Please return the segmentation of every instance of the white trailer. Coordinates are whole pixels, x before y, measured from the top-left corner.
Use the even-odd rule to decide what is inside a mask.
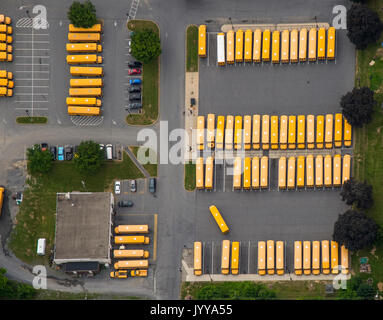
[[[224,33],[219,33],[217,36],[217,62],[219,66],[223,66],[226,64],[225,59],[225,37]]]

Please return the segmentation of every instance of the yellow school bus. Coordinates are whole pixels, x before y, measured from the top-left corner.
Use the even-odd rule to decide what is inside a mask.
[[[315,134],[314,136],[315,129],[315,125],[314,121],[315,121],[314,115],[308,115],[307,118],[307,148],[310,149],[314,149],[315,145],[314,143],[315,141]]]
[[[333,115],[331,114],[326,114],[326,118],[325,133],[325,146],[327,149],[333,147]]]
[[[261,275],[265,275],[266,273],[266,245],[265,241],[258,241],[258,274]]]
[[[150,240],[149,241],[149,237],[143,236],[116,236],[115,239],[115,244],[149,244]]]
[[[295,157],[289,157],[288,161],[287,180],[287,185],[288,189],[294,189],[295,187],[295,169],[296,161]]]
[[[323,187],[323,156],[321,155],[317,155],[315,159],[315,183],[316,187]]]
[[[297,161],[297,187],[300,188],[304,188],[305,184],[305,157],[303,156],[298,156]]]
[[[68,55],[66,59],[68,64],[95,64],[93,63],[101,64],[102,62],[102,57],[94,54],[91,54],[87,55]]]
[[[279,139],[280,149],[285,150],[287,149],[288,135],[288,118],[286,115],[282,115],[280,121],[280,135]]]
[[[248,29],[245,33],[245,39],[244,52],[245,62],[251,62],[252,60],[252,30]]]
[[[205,172],[205,187],[206,189],[211,190],[213,187],[213,175],[214,165],[214,161],[213,157],[207,157],[206,161]]]
[[[290,32],[290,62],[295,63],[299,62],[298,61],[298,40],[299,38],[298,34],[298,30],[294,29]]]
[[[223,240],[222,243],[221,269],[221,273],[225,275],[229,274],[230,258],[230,240]]]
[[[68,106],[68,114],[72,116],[99,116],[101,113],[101,111],[99,107],[93,107],[75,106]]]
[[[253,62],[259,63],[260,61],[261,63],[261,49],[262,37],[262,33],[260,29],[256,29],[254,32],[253,45]]]
[[[1,33],[0,34],[0,42],[4,42],[5,43],[10,44],[14,41],[13,40],[12,36]]]
[[[267,243],[267,273],[273,275],[275,272],[275,263],[274,259],[275,255],[275,250],[274,241],[272,240],[268,240]]]
[[[253,119],[252,138],[252,145],[253,149],[257,150],[260,149],[260,115],[253,115]]]
[[[200,25],[198,29],[199,34],[198,49],[198,53],[199,57],[203,57],[202,58],[207,56],[206,51],[206,25]]]
[[[344,142],[344,146],[346,147],[350,147],[352,143],[352,128],[350,124],[349,123],[345,117],[344,119],[344,138],[343,136]]]
[[[270,62],[270,36],[271,38],[270,30],[267,29],[263,31],[262,46],[262,61],[268,62],[269,60]]]
[[[0,78],[0,87],[7,87],[11,89],[14,87],[14,83],[13,81],[6,78]]]
[[[118,234],[134,234],[138,233],[141,234],[145,234],[149,233],[149,226],[147,225],[118,225],[115,229],[115,233]]]
[[[327,37],[327,60],[334,60],[335,58],[335,35],[336,31],[334,27],[330,27],[328,30]]]
[[[12,72],[8,72],[5,70],[0,70],[0,78],[6,78],[10,80],[12,80],[13,76]]]
[[[278,31],[273,31],[272,36],[272,63],[279,63],[280,61],[280,32]]]
[[[221,150],[223,149],[224,143],[224,139],[225,121],[225,117],[223,116],[218,116],[217,119],[216,139],[216,149]]]
[[[238,62],[243,62],[243,39],[244,35],[243,30],[240,29],[236,31],[236,37],[235,56],[235,61]]]
[[[101,67],[70,67],[70,74],[73,76],[99,76],[97,77],[103,76],[103,68]]]
[[[202,275],[202,242],[198,241],[197,241],[195,242],[194,243],[194,275],[198,276]]]
[[[296,116],[292,116],[289,116],[289,120],[288,137],[288,148],[291,149],[295,149],[296,147]]]
[[[234,120],[234,116],[228,115],[226,119],[226,123],[225,138],[225,149],[230,150],[234,149],[233,148],[233,136]]]
[[[316,148],[321,149],[323,149],[324,135],[324,117],[323,115],[319,115],[317,116],[316,127]]]
[[[9,45],[5,43],[0,43],[0,51],[5,51],[9,53],[12,53],[13,49],[12,45]]]
[[[306,158],[306,187],[312,188],[313,186],[314,188],[314,158],[312,155],[308,155]]]
[[[88,97],[101,97],[102,95],[102,89],[100,88],[69,88],[69,96]]]
[[[113,253],[113,257],[116,259],[118,259],[133,258],[138,259],[145,259],[149,258],[149,251],[143,250],[114,250]]]
[[[318,241],[313,241],[312,246],[312,272],[315,276],[316,275],[320,274],[320,242]]]
[[[242,148],[242,116],[235,116],[235,120],[234,139],[234,147],[236,150]]]
[[[242,171],[241,164],[242,161],[240,157],[236,157],[234,160],[233,177],[233,186],[234,190],[238,190],[241,189],[241,175]]]
[[[333,186],[336,187],[340,187],[341,185],[341,155],[337,154],[339,155],[335,155],[333,161]]]
[[[252,162],[252,189],[259,189],[260,185],[259,178],[260,174],[259,169],[259,157],[253,157]]]
[[[307,30],[306,28],[302,28],[299,33],[299,60],[300,62],[304,62],[307,61]]]
[[[350,179],[351,165],[351,156],[349,155],[344,155],[343,160],[342,177],[342,184],[343,184],[348,180]]]
[[[147,269],[149,266],[148,260],[119,260],[121,261],[117,261],[114,265],[114,269],[118,270],[123,269],[135,269],[142,268]]]
[[[303,244],[303,272],[306,276],[307,275],[311,274],[311,245],[310,241],[304,241]]]
[[[297,145],[298,149],[304,149],[305,147],[305,116],[303,115],[299,115],[297,118]]]
[[[222,217],[220,213],[215,205],[211,205],[209,208],[210,211],[212,215],[220,229],[223,234],[225,234],[229,232],[229,229],[227,225]]]
[[[196,188],[199,190],[204,189],[204,170],[203,159],[202,157],[198,157],[196,160]]]
[[[244,160],[244,165],[243,182],[243,187],[245,190],[249,190],[251,185],[251,159],[250,157],[246,157]]]
[[[277,241],[276,244],[276,271],[278,275],[283,275],[284,273],[284,242],[282,241]]]
[[[213,114],[208,114],[207,119],[207,138],[206,136],[207,144],[208,148],[213,149],[214,149],[215,143],[215,115]]]
[[[205,117],[203,116],[198,116],[197,119],[197,140],[198,150],[203,150],[204,148],[204,140],[205,122]]]
[[[349,257],[348,248],[347,250],[343,244],[341,247],[341,259],[342,273],[344,274],[348,274],[349,272]]]
[[[250,150],[251,148],[251,116],[249,115],[245,115],[244,118],[244,149],[246,150]]]
[[[231,259],[231,274],[236,275],[239,273],[239,247],[240,243],[236,241],[234,241],[232,242]]]
[[[279,130],[278,120],[278,116],[271,116],[270,121],[271,119],[271,132],[270,141],[271,149],[278,149],[279,146],[278,141],[279,135],[278,128]]]
[[[69,32],[87,33],[101,33],[102,31],[102,25],[100,24],[94,24],[92,27],[88,28],[75,27],[73,24],[69,24]]]
[[[322,260],[322,273],[325,274],[329,274],[330,272],[330,254],[329,241],[327,240],[322,240],[321,244]]]
[[[326,41],[325,36],[326,38],[326,32],[325,28],[319,28],[318,33],[318,43],[317,54],[318,60],[324,60],[326,56]]]
[[[316,61],[317,57],[317,35],[317,29],[315,28],[311,28],[309,32],[309,61]]]
[[[336,113],[335,116],[334,135],[334,146],[337,147],[341,147],[342,145],[342,127],[343,117],[341,113]]]
[[[78,52],[83,53],[98,53],[102,52],[102,46],[96,43],[68,43],[67,45],[66,43],[66,48],[67,52],[72,53]]]
[[[279,160],[278,180],[278,185],[279,189],[286,189],[286,157],[281,157]]]
[[[0,23],[3,24],[7,24],[7,25],[11,24],[12,20],[10,17],[3,15],[5,14],[0,14]]]
[[[268,188],[268,158],[267,156],[263,156],[262,158],[261,156],[260,167],[261,167],[260,174],[260,179],[261,183],[260,185],[262,189]]]
[[[13,31],[11,26],[8,26],[4,24],[0,24],[0,33],[12,34]]]
[[[0,96],[6,96],[11,97],[13,94],[13,90],[5,87],[0,87]]]
[[[70,87],[75,88],[77,87],[82,88],[101,88],[103,85],[102,79],[100,78],[93,78],[89,79],[70,79]]]
[[[226,49],[227,47],[226,58],[227,64],[234,64],[235,59],[234,54],[234,32],[235,31],[231,30],[227,32],[227,36]]]
[[[332,185],[332,159],[331,155],[326,155],[324,159],[324,183],[325,187],[331,187]]]
[[[3,201],[4,201],[5,189],[2,187],[0,187],[0,217],[2,213]]]
[[[270,129],[269,116],[267,115],[263,115],[262,118],[262,149],[267,150],[269,149],[269,135]]]
[[[68,33],[68,38],[69,42],[95,42],[99,43],[101,41],[101,37],[100,33]]]
[[[13,60],[13,55],[9,53],[1,51],[0,54],[0,61],[8,62],[12,62]]]
[[[289,38],[290,40],[289,30],[284,30],[282,33],[281,38],[282,36],[281,43],[281,62],[284,63],[288,63],[289,61]]]
[[[302,246],[301,241],[294,241],[294,271],[296,275],[302,275]]]
[[[339,272],[338,265],[339,267],[339,261],[338,257],[339,253],[338,243],[334,241],[331,241],[331,273],[334,274],[338,274]]]
[[[66,100],[67,105],[76,106],[94,106],[101,107],[101,100],[95,98],[89,97],[91,98],[83,98],[71,97],[67,97]]]

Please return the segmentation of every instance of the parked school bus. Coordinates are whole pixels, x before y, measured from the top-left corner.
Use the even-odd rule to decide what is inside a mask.
[[[252,138],[252,145],[253,149],[257,150],[260,149],[260,115],[253,115],[253,119]]]
[[[13,40],[12,36],[0,33],[0,42],[4,42],[5,43],[10,44],[14,41]]]
[[[244,118],[244,149],[246,150],[250,150],[251,148],[251,116],[249,115],[245,115]]]
[[[244,166],[243,183],[243,187],[245,190],[249,190],[250,189],[251,181],[251,161],[250,157],[246,157],[244,160]]]
[[[148,260],[119,260],[121,261],[117,261],[114,265],[114,269],[118,270],[123,269],[133,269],[142,268],[147,269],[149,266]]]
[[[305,184],[305,157],[303,156],[298,156],[297,161],[297,187],[300,188],[304,188]]]
[[[326,116],[325,135],[325,146],[327,149],[333,147],[333,115],[331,114],[327,114]]]
[[[294,271],[296,275],[302,275],[302,246],[301,241],[295,241],[294,244]]]
[[[102,46],[98,44],[94,43],[68,43],[67,45],[66,43],[66,48],[67,52],[73,53],[77,52],[84,53],[90,53],[95,52],[99,53],[102,52]]]
[[[304,149],[305,147],[305,116],[303,115],[299,115],[297,118],[297,145],[298,149]]]
[[[315,120],[314,115],[308,115],[307,118],[307,148],[310,149],[314,149],[315,145],[314,143],[315,141],[315,134],[314,136],[315,128]]]
[[[303,244],[303,272],[306,276],[307,275],[311,274],[311,245],[310,241],[304,241]]]
[[[227,225],[221,215],[216,206],[212,205],[209,208],[209,209],[212,215],[220,229],[223,234],[225,234],[229,232],[229,229]]]
[[[0,87],[6,87],[10,89],[12,89],[14,87],[14,83],[13,81],[6,78],[0,78]]]
[[[280,149],[285,150],[287,149],[288,135],[288,118],[286,115],[282,115],[280,121],[280,132],[279,143]]]
[[[333,186],[336,187],[340,187],[341,185],[341,155],[337,154],[339,155],[335,155],[333,159]]]
[[[198,116],[197,121],[197,140],[198,150],[203,150],[204,148],[204,137],[205,121],[205,117],[203,116]]]
[[[89,79],[70,79],[70,87],[75,88],[77,87],[82,88],[82,87],[87,88],[99,88],[103,87],[103,83],[101,78],[93,78]]]
[[[206,51],[206,25],[200,25],[198,29],[199,34],[198,49],[198,56],[202,58],[207,56]]]
[[[261,275],[265,275],[266,273],[266,245],[265,241],[258,241],[258,274]]]
[[[5,52],[1,51],[0,54],[0,61],[8,62],[12,62],[13,60],[13,58],[12,54]]]
[[[317,116],[316,129],[316,148],[321,149],[323,148],[324,136],[324,117],[323,115],[319,115]]]
[[[213,189],[213,175],[214,165],[214,161],[213,157],[207,157],[206,161],[205,170],[205,188],[209,190]]]
[[[300,62],[304,62],[307,61],[307,30],[306,28],[302,28],[299,33],[299,60]]]
[[[270,62],[270,36],[271,38],[270,30],[267,29],[263,31],[262,46],[262,61],[268,62],[269,60]]]
[[[318,33],[318,43],[317,54],[318,60],[324,60],[326,55],[326,43],[325,39],[326,35],[326,31],[325,28],[319,28]]]
[[[344,274],[348,274],[349,272],[349,257],[348,248],[347,250],[343,244],[341,247],[341,259],[342,273]]]
[[[268,188],[268,158],[267,156],[263,156],[262,158],[261,156],[261,161],[260,168],[261,166],[260,174],[261,188],[263,189]]]
[[[270,120],[271,122],[271,134],[270,141],[271,149],[278,149],[279,145],[278,144],[278,116],[271,116]]]
[[[284,273],[284,242],[282,241],[277,241],[276,244],[276,273],[279,275],[283,275]]]
[[[313,241],[312,246],[312,272],[315,276],[316,275],[320,274],[320,242],[318,241]]]
[[[198,276],[202,275],[202,242],[198,241],[197,241],[195,242],[194,243],[194,275]]]
[[[227,64],[234,64],[235,59],[234,52],[234,41],[235,35],[233,30],[229,30],[226,35],[227,39],[226,46],[226,56]]]
[[[102,30],[102,25],[100,24],[94,24],[92,27],[88,28],[75,27],[73,24],[69,24],[69,32],[87,33],[100,33],[104,30]]]
[[[278,180],[278,185],[279,189],[286,189],[286,157],[281,157],[279,160]]]
[[[224,143],[224,139],[225,121],[225,117],[223,116],[218,116],[217,119],[216,139],[216,149],[221,150],[223,149]]]
[[[284,30],[283,32],[282,30],[281,41],[281,62],[284,63],[288,63],[289,61],[289,40],[290,36],[289,34],[289,30]]]
[[[335,116],[334,135],[334,146],[337,147],[341,147],[342,145],[342,129],[343,115],[340,113],[336,113]]]
[[[99,43],[101,40],[101,38],[100,33],[68,33],[68,40],[71,42],[95,42]]]
[[[330,272],[330,254],[329,241],[327,240],[322,240],[321,244],[322,260],[322,273],[325,274],[329,274]]]
[[[253,157],[252,162],[252,189],[259,189],[260,185],[259,178],[260,174],[259,169],[259,157]]]
[[[296,161],[295,157],[289,157],[288,162],[287,183],[288,189],[294,189],[295,187],[295,169]]]
[[[101,67],[70,67],[70,74],[73,76],[95,76],[102,77],[103,75],[103,68]]]
[[[78,106],[94,106],[101,107],[101,100],[94,98],[83,98],[71,97],[67,97],[66,100],[67,105]]]
[[[317,29],[315,28],[311,28],[309,32],[309,61],[316,61],[317,57]]]
[[[295,149],[296,147],[296,116],[291,115],[288,119],[289,119],[288,134],[288,148],[291,149]]]
[[[8,26],[4,24],[0,24],[0,33],[5,33],[9,35],[12,34],[13,31],[11,26]]]
[[[326,155],[324,159],[324,183],[325,187],[331,187],[332,185],[332,159],[331,155]]]
[[[226,64],[225,61],[225,34],[223,33],[218,33],[217,38],[217,62],[219,66],[223,66]]]
[[[7,43],[0,43],[0,51],[5,51],[9,53],[12,53],[13,49],[12,45],[8,45]]]
[[[234,149],[233,148],[233,136],[234,120],[234,116],[228,115],[226,119],[226,123],[225,138],[225,149],[230,150]]]
[[[260,61],[261,63],[261,49],[262,37],[262,33],[260,29],[256,29],[254,32],[253,43],[253,62],[259,63]]]
[[[12,20],[10,17],[3,15],[5,14],[0,14],[0,23],[3,24],[11,24]]]
[[[315,186],[318,187],[323,187],[323,156],[321,155],[317,155],[315,159],[315,180],[316,178]]]
[[[269,138],[270,128],[269,115],[263,115],[262,118],[262,149],[267,150],[269,149]]]
[[[267,243],[267,273],[273,275],[275,272],[275,260],[274,262],[275,252],[274,241],[272,240],[268,240]]]
[[[68,64],[91,64],[95,63],[100,64],[102,63],[102,57],[94,54],[91,54],[87,55],[68,55],[66,59]]]
[[[131,258],[140,259],[140,258],[145,259],[149,258],[149,251],[143,250],[114,250],[113,253],[113,257],[117,259],[127,258]]]
[[[67,111],[68,109],[68,114],[72,116],[99,116],[101,113],[101,111],[99,107],[95,107],[79,106],[68,106]]]
[[[5,189],[2,187],[0,187],[0,217],[2,213],[3,202],[4,202]]]
[[[338,257],[339,252],[338,243],[334,241],[331,241],[331,273],[334,274],[338,274],[339,272],[338,265],[339,267],[339,255]]]
[[[346,119],[345,117],[344,120],[344,146],[346,147],[350,147],[352,142],[352,128],[351,126]]]
[[[236,31],[236,36],[235,55],[235,61],[238,62],[243,62],[243,36],[244,38],[243,30],[240,29]]]
[[[314,158],[312,155],[308,155],[306,158],[306,187],[310,188],[314,187]]]
[[[12,72],[8,72],[5,70],[0,70],[0,78],[6,78],[10,80],[12,80],[13,76]]]
[[[299,40],[298,30],[294,29],[290,31],[290,62],[293,63],[297,63],[298,61],[298,52],[299,54],[298,47],[298,38]]]
[[[0,96],[6,96],[11,97],[13,94],[13,90],[11,89],[9,89],[5,87],[0,87]]]
[[[272,36],[272,62],[275,63],[279,63],[280,61],[280,32],[278,31],[273,31]]]
[[[327,35],[327,60],[334,60],[335,58],[335,35],[336,31],[334,27],[330,27],[328,30]]]
[[[242,116],[235,116],[234,142],[234,147],[236,150],[242,148]]]
[[[134,234],[138,233],[141,234],[145,234],[149,233],[149,226],[147,225],[119,225],[115,227],[115,233],[118,234]]]
[[[248,29],[247,31],[246,29],[245,36],[244,53],[245,62],[251,62],[252,60],[252,30]]]
[[[69,96],[89,97],[101,97],[102,95],[102,89],[100,88],[69,88]]]
[[[204,189],[204,170],[203,159],[202,157],[198,157],[196,160],[196,188],[199,190]]]
[[[234,160],[234,164],[233,173],[234,174],[233,179],[233,186],[234,190],[238,190],[241,189],[241,175],[242,171],[241,164],[242,161],[240,157],[236,157]]]
[[[348,180],[350,179],[351,159],[350,155],[344,155],[343,160],[342,177],[342,184],[343,184]]]
[[[221,266],[221,273],[225,275],[229,274],[230,260],[230,240],[223,240],[222,243],[222,247]]]
[[[149,241],[149,237],[143,236],[115,236],[115,244],[149,244],[150,240]]]
[[[236,275],[239,273],[239,247],[240,243],[236,241],[234,241],[232,242],[231,259],[231,274]]]
[[[206,141],[207,139],[207,144],[208,148],[213,149],[214,149],[215,145],[215,115],[213,114],[208,114],[207,119],[207,136]]]

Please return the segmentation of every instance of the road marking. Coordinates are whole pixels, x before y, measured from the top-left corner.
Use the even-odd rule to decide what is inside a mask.
[[[33,41],[27,40],[16,40],[15,43],[33,43]],[[49,41],[34,41],[34,43],[49,43]]]
[[[32,110],[32,109],[27,107],[25,108],[14,108],[17,110]],[[48,110],[48,108],[34,108],[34,110]],[[30,101],[24,101],[22,102],[28,103],[32,102]],[[19,100],[18,102],[20,102]]]
[[[249,240],[248,255],[248,272],[246,273],[250,274],[250,259],[251,253],[250,246],[251,244]]]
[[[214,259],[214,249],[213,251],[214,245],[214,241],[212,241],[212,259],[211,274],[215,273],[214,272],[214,268],[213,267],[214,261],[213,257]]]
[[[33,56],[14,56],[17,58],[40,58],[42,59],[47,58],[51,58],[48,56],[35,56],[31,55]]]
[[[154,226],[153,239],[154,237],[153,244],[153,261],[156,261],[157,245],[157,228],[158,214],[154,214]]]

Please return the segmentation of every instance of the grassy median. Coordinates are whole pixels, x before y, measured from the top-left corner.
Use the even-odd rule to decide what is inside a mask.
[[[17,117],[16,120],[17,123],[20,124],[46,124],[47,122],[47,117]]]
[[[148,172],[151,177],[157,177],[157,167],[158,167],[157,163],[150,163],[146,164],[142,164],[142,165],[147,172]],[[131,146],[130,148],[137,159],[137,157],[138,149],[141,147],[135,146]],[[154,157],[157,162],[157,156],[153,150],[151,150],[153,154],[150,158],[154,160]],[[149,148],[145,148],[145,156],[148,157],[149,157]]]
[[[187,29],[187,33],[186,56],[186,71],[189,72],[197,72],[198,70],[198,27],[194,25],[190,25]]]
[[[185,173],[185,182],[184,180],[185,185],[185,189],[188,191],[194,191],[196,187],[196,165],[191,162],[187,162],[184,167]]]

